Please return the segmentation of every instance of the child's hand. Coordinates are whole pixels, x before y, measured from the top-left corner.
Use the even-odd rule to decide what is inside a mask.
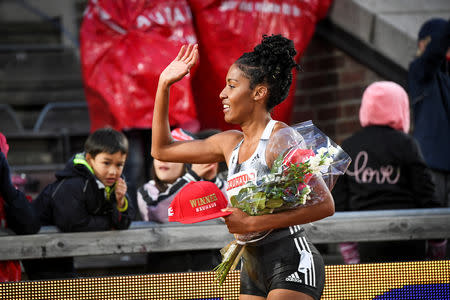
[[[190,69],[194,66],[198,59],[198,54],[197,45],[187,45],[189,46],[183,45],[181,48],[177,56],[163,71],[160,75],[160,81],[170,85],[182,79],[185,75],[189,73]]]
[[[121,178],[119,178],[116,183],[115,189],[115,193],[117,204],[117,205],[119,208],[123,208],[125,204],[125,202],[124,198],[126,194],[127,190],[127,186],[125,181]]]

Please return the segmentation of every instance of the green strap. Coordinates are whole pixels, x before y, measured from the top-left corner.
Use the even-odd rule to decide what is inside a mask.
[[[121,212],[125,212],[128,208],[128,201],[126,197],[124,195],[124,201],[125,203],[123,208],[120,208],[117,206],[118,211]]]
[[[115,185],[112,187],[106,186],[105,189],[108,202],[109,200],[110,202],[110,198],[111,194],[115,189]],[[117,204],[117,208],[119,212],[125,212],[128,208],[128,200],[124,195],[124,202],[125,202],[123,207],[121,209]]]
[[[88,168],[89,171],[93,174],[95,174],[93,169],[92,168],[88,163],[85,158],[83,154],[79,153],[78,155],[77,153],[73,161],[74,164],[79,164],[83,165]]]

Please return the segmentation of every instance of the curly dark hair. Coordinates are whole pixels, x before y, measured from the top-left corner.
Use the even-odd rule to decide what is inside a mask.
[[[279,34],[270,36],[263,35],[261,43],[255,47],[253,51],[244,53],[235,63],[239,68],[250,81],[250,88],[252,89],[259,84],[268,84],[269,96],[266,107],[269,111],[274,107],[280,103],[287,97],[293,77],[292,72],[292,67],[299,71],[299,65],[295,62],[294,58],[297,53],[294,47],[293,41]]]

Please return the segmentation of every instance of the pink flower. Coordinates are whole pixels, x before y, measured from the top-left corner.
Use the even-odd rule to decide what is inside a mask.
[[[300,184],[297,187],[297,191],[302,191],[304,187],[305,189],[306,185],[307,184],[302,183],[298,183]],[[305,176],[305,180],[306,182],[309,181],[309,180],[312,175],[313,174],[306,174]]]
[[[294,164],[298,166],[302,163],[306,162],[307,159],[315,155],[314,151],[310,149],[308,149],[292,148],[286,155],[283,160],[282,165],[284,170],[286,170],[292,165],[290,164]],[[298,190],[302,190],[309,181],[311,179],[312,175],[311,173],[308,173],[304,175],[304,179],[303,181],[305,185],[302,185],[302,183],[298,186]]]
[[[299,163],[303,163],[310,157],[314,156],[315,154],[313,150],[307,149],[294,148],[289,151],[286,155],[283,161],[282,165],[288,167],[292,164],[294,164],[298,165]]]

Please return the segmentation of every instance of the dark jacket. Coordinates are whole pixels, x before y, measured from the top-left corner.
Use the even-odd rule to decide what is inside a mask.
[[[4,154],[0,150],[0,229],[9,229],[18,234],[33,234],[38,232],[40,228],[40,222],[25,194],[15,188],[11,181],[10,170],[8,163]],[[21,269],[19,261],[8,261],[0,260],[0,282],[15,281],[19,281],[21,278]]]
[[[129,201],[122,212],[117,209],[114,188],[105,187],[94,175],[91,171],[83,153],[79,153],[70,159],[63,170],[55,174],[57,179],[54,183],[49,184],[39,195],[33,203],[35,209],[40,217],[42,225],[56,225],[62,232],[74,232],[101,231],[115,229],[127,229],[130,225],[134,213],[134,209]],[[61,258],[23,260],[29,280],[72,278],[77,277],[72,256]]]
[[[40,228],[39,219],[32,207],[32,206],[24,193],[14,187],[11,181],[9,165],[4,154],[0,151],[0,180],[1,178],[0,187],[0,205],[1,215],[5,217],[2,221],[0,227],[4,227],[4,221],[8,224],[8,228],[17,234],[33,234],[38,232]]]
[[[345,175],[340,176],[332,192],[335,201],[336,211],[348,211],[420,208],[440,206],[433,202],[434,187],[429,170],[424,161],[416,141],[410,136],[402,132],[386,126],[367,126],[343,142],[341,146],[349,155],[353,159]]]
[[[450,47],[450,20],[443,31],[432,35],[431,40],[423,54],[412,61],[409,67],[408,76],[408,90],[413,110],[414,118],[414,136],[417,140],[420,146],[426,162],[432,168],[450,172],[450,84],[449,63],[445,58],[447,49]]]
[[[79,153],[69,160],[64,169],[56,174],[57,181],[46,187],[34,202],[35,207],[39,214],[42,225],[56,225],[62,232],[70,232],[97,231],[115,229],[128,229],[135,211],[130,202],[126,200],[127,204],[124,211],[119,211],[116,204],[114,188],[106,187],[101,183],[89,169],[84,153]]]

